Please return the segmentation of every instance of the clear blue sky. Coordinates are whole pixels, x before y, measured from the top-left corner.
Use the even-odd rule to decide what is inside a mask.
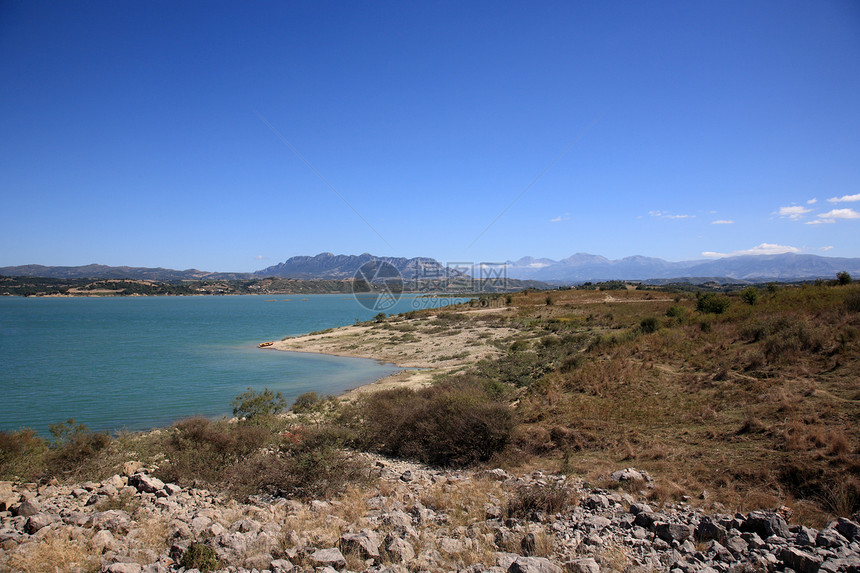
[[[1,0],[0,5],[0,266],[35,263],[50,265],[108,264],[234,271],[257,270],[298,254],[337,253],[435,257],[442,261],[502,261],[528,255],[559,259],[581,251],[617,258],[636,254],[681,260],[743,252],[787,251],[860,257],[860,3],[854,1],[622,2],[42,2]]]

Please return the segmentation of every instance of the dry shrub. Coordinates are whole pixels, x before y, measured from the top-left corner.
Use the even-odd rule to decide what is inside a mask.
[[[90,548],[85,541],[71,538],[68,531],[63,528],[49,533],[36,542],[19,545],[7,552],[0,552],[0,570],[27,573],[42,573],[47,570],[54,571],[98,571],[101,563],[100,551]]]
[[[0,479],[6,480],[25,479],[30,479],[41,473],[47,444],[31,429],[23,429],[16,431],[0,431]]]
[[[462,466],[489,459],[508,444],[515,424],[513,413],[508,405],[494,398],[480,381],[471,377],[461,377],[448,380],[441,384],[417,390],[399,389],[374,393],[363,397],[347,424],[355,431],[358,445],[393,456],[416,459],[426,463],[448,466]]]
[[[222,421],[214,422],[202,417],[196,417],[175,423],[169,436],[164,443],[165,453],[170,461],[159,470],[159,476],[166,480],[182,484],[190,484],[197,480],[214,485],[221,484],[226,470],[264,446],[272,439],[272,435],[264,428],[256,425]]]
[[[535,484],[519,487],[508,503],[507,512],[509,518],[531,519],[539,513],[551,515],[563,512],[576,498],[565,484],[540,485]]]
[[[674,502],[679,501],[684,494],[685,496],[685,490],[679,485],[670,481],[663,480],[659,482],[655,488],[651,490],[648,495],[648,499],[661,505],[665,504],[671,501]]]
[[[321,499],[331,497],[344,491],[348,485],[364,483],[368,480],[370,469],[367,460],[341,450],[335,441],[330,441],[328,436],[308,437],[299,444],[292,444],[279,453],[259,452],[226,470],[225,480],[234,496],[245,497],[260,490],[279,496],[303,499]]]
[[[111,437],[105,433],[78,432],[65,441],[50,449],[45,458],[47,475],[61,479],[76,476],[88,476],[96,471],[99,464],[99,454],[111,444]]]

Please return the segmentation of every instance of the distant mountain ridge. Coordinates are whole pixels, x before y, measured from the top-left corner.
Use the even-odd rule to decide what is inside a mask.
[[[601,256],[584,253],[576,253],[570,257],[557,261],[527,257],[507,262],[507,276],[511,278],[559,282],[572,282],[615,280],[638,280],[701,277],[720,277],[748,281],[787,280],[833,278],[837,272],[846,271],[852,274],[860,274],[860,258],[841,258],[789,253],[773,255],[746,255],[707,260],[672,262],[652,257],[634,256],[611,260]]]
[[[178,270],[163,268],[112,266],[94,264],[79,266],[48,266],[32,264],[19,266],[0,267],[0,275],[7,276],[52,278],[63,279],[127,279],[165,281],[190,280],[228,280],[247,279],[253,276],[249,273],[225,273],[201,271],[196,269]]]
[[[633,256],[612,260],[599,255],[577,253],[559,261],[546,258],[524,257],[516,261],[507,261],[506,276],[510,279],[563,283],[612,280],[656,280],[717,278],[742,281],[797,280],[834,277],[837,272],[846,271],[860,279],[860,258],[839,258],[805,254],[749,255],[707,260],[672,262],[653,257]],[[327,252],[312,256],[294,256],[279,264],[251,273],[229,273],[201,271],[196,269],[178,270],[160,268],[97,265],[71,266],[54,266],[32,265],[0,267],[0,275],[68,279],[86,278],[99,279],[129,279],[167,281],[196,280],[250,280],[272,277],[304,280],[351,279],[362,265],[371,261],[384,261],[397,268],[405,280],[453,277],[466,278],[463,273],[449,269],[435,259],[427,257],[378,257],[368,253],[357,255],[337,255]]]
[[[402,257],[380,257],[367,253],[359,255],[335,255],[329,252],[325,252],[314,256],[295,256],[288,259],[284,262],[255,272],[256,277],[278,277],[300,279],[323,278],[352,278],[361,266],[372,261],[380,261],[388,263],[395,267],[404,279],[429,278],[444,276],[447,268],[433,258],[423,257],[406,258]]]

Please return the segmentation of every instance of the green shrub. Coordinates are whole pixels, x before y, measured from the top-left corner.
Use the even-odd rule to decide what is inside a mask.
[[[267,388],[261,392],[257,392],[249,387],[247,391],[239,395],[232,401],[233,415],[241,419],[250,420],[261,417],[273,416],[283,411],[287,405],[286,401],[280,392],[275,393]]]
[[[657,331],[660,327],[660,323],[656,317],[645,317],[640,323],[640,329],[642,333],[652,333]]]
[[[744,289],[741,293],[741,297],[744,302],[750,305],[754,305],[758,298],[759,293],[757,288],[751,286]]]
[[[670,307],[666,312],[666,316],[671,318],[682,319],[686,316],[687,312],[685,308],[677,304]]]
[[[319,395],[315,392],[307,392],[298,396],[291,407],[291,410],[296,413],[304,413],[312,411],[314,408],[319,406],[321,402]]]
[[[196,542],[191,544],[182,556],[178,564],[187,570],[196,569],[203,573],[207,573],[222,568],[222,563],[218,560],[214,549],[202,543]]]
[[[726,296],[717,294],[712,292],[705,293],[697,293],[697,310],[703,313],[716,314],[721,314],[727,310],[730,304],[730,300]]]
[[[852,278],[848,272],[844,271],[837,273],[837,281],[839,285],[847,285],[852,282]]]

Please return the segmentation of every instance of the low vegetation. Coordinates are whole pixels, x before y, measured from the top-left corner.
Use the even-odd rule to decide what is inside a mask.
[[[378,391],[348,403],[310,393],[299,397],[288,416],[280,415],[286,404],[278,393],[247,391],[232,403],[239,421],[193,418],[152,434],[115,436],[93,433],[70,420],[55,427],[50,441],[27,430],[0,433],[0,479],[51,480],[95,479],[115,472],[130,455],[157,465],[160,478],[182,484],[204,483],[242,498],[260,492],[303,498],[330,496],[366,479],[369,469],[355,451],[366,450],[442,466],[497,466],[526,470],[537,468],[576,473],[596,483],[613,470],[634,465],[656,477],[658,486],[647,491],[655,504],[683,497],[738,510],[789,504],[799,520],[815,525],[835,515],[848,515],[860,509],[860,285],[843,279],[827,283],[700,293],[663,289],[637,289],[621,284],[579,289],[522,292],[495,299],[499,312],[422,311],[405,317],[378,317],[365,327],[392,331],[394,345],[401,334],[442,336],[475,326],[505,328],[505,338],[491,340],[501,358],[470,363],[467,354],[460,357],[460,365],[427,388]],[[552,491],[520,491],[506,510],[510,516],[554,511],[570,502],[563,487]],[[416,326],[416,316],[434,317]]]

